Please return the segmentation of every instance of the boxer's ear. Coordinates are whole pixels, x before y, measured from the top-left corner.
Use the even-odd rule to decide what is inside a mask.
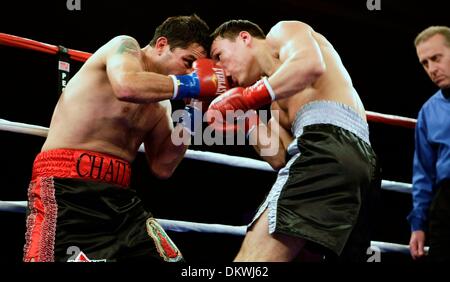
[[[158,55],[160,55],[162,54],[165,47],[169,45],[168,40],[166,37],[159,37],[156,42],[155,44],[155,48],[157,51]]]
[[[248,46],[249,45],[252,43],[252,38],[251,34],[250,34],[246,31],[241,31],[238,36],[239,36],[239,37],[244,43],[244,44]]]

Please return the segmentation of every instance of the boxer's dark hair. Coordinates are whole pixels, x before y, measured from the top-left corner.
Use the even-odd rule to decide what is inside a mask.
[[[195,42],[201,46],[209,53],[211,42],[209,35],[209,27],[200,17],[195,14],[188,16],[177,16],[168,18],[160,25],[156,29],[153,37],[149,44],[150,46],[154,47],[158,38],[161,37],[166,37],[171,50],[175,48],[181,48],[185,49]]]
[[[220,37],[228,39],[234,41],[241,31],[247,31],[251,36],[262,39],[265,39],[265,34],[261,28],[256,24],[250,21],[246,20],[231,20],[222,24],[211,34],[211,38],[214,39],[220,36]]]

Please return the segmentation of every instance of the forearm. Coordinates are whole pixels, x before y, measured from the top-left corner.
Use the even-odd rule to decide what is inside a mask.
[[[258,109],[265,105],[269,104],[276,100],[286,98],[297,94],[314,83],[324,73],[324,67],[319,63],[312,63],[305,60],[304,65],[300,67],[298,62],[293,62],[301,59],[293,59],[284,64],[273,74],[269,78],[264,77],[252,85],[246,88],[238,87],[232,89],[228,91],[222,96],[213,101],[210,108],[221,111],[223,115],[226,110],[230,110],[230,106],[235,109],[239,108],[245,111],[249,109]],[[231,104],[226,107],[225,104]]]
[[[161,178],[167,178],[171,176],[176,168],[183,159],[187,149],[190,144],[191,136],[185,128],[180,124],[179,124],[173,129],[172,133],[165,138],[161,145],[161,148],[158,152],[156,156],[152,161],[151,168],[153,172]]]
[[[256,129],[249,133],[249,142],[260,156],[260,157],[271,165],[271,167],[277,170],[281,169],[285,164],[286,149],[283,141],[280,137],[279,131],[273,126],[266,126],[264,123],[260,122]]]
[[[129,73],[124,73],[121,77],[121,81],[116,88],[115,91],[119,100],[134,103],[152,103],[172,98],[173,92],[173,84],[172,79],[168,76],[150,72],[131,72]]]
[[[108,79],[117,98],[122,101],[138,103],[150,103],[157,102],[171,98],[173,91],[173,82],[169,76],[157,73],[154,69],[150,69],[144,68],[145,62],[145,58],[144,51],[140,49],[138,42],[133,38],[126,36],[119,36],[111,41],[108,46],[109,51],[106,56],[105,62]]]

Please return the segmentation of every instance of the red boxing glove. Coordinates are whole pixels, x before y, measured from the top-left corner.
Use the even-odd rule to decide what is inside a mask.
[[[222,94],[230,88],[229,84],[226,77],[225,72],[222,68],[216,65],[213,60],[204,58],[194,61],[193,66],[194,72],[186,75],[170,75],[174,83],[174,93],[172,99],[199,98],[198,99],[215,97]]]
[[[268,81],[266,77],[258,81],[253,85],[246,88],[238,87],[231,89],[211,102],[209,109],[219,110],[224,116],[227,110],[231,110],[235,111],[240,109],[245,112],[251,109],[257,109],[263,106],[271,103],[275,98],[275,94]]]
[[[216,65],[214,61],[210,59],[204,58],[196,60],[193,64],[193,68],[196,70],[200,83],[200,96],[216,96],[220,95],[224,93],[230,89],[225,73],[224,69]]]
[[[215,110],[208,110],[206,113],[206,119],[215,131],[220,131],[225,134],[242,132],[248,140],[249,134],[256,129],[259,124],[259,118],[257,112],[254,110],[250,110],[245,113],[241,111],[239,115],[234,115],[227,119],[224,119],[222,115],[219,111]]]
[[[217,130],[227,131],[230,130],[236,130],[236,127],[230,123],[231,121],[226,119],[227,110],[233,113],[239,110],[246,112],[251,109],[257,109],[272,102],[275,98],[275,94],[266,77],[265,77],[248,88],[237,87],[230,90],[213,100],[207,112],[207,119],[213,126]]]

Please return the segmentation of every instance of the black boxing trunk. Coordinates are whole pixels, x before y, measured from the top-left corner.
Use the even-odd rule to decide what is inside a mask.
[[[39,153],[34,161],[32,177],[28,191],[28,201],[24,255],[24,261],[129,261],[138,260],[161,261],[181,261],[183,256],[158,223],[146,209],[134,190],[129,188],[132,167],[128,161],[107,154],[82,150],[57,149]]]
[[[367,122],[348,106],[330,101],[315,101],[306,105],[299,111],[292,127],[292,133],[296,138],[287,148],[288,158],[286,166],[279,171],[277,179],[266,199],[260,207],[249,228],[266,209],[269,226],[269,233],[280,233],[305,239],[309,245],[320,248],[323,253],[355,260],[362,260],[370,244],[370,236],[371,214],[380,186],[379,169],[376,156],[370,145]]]

